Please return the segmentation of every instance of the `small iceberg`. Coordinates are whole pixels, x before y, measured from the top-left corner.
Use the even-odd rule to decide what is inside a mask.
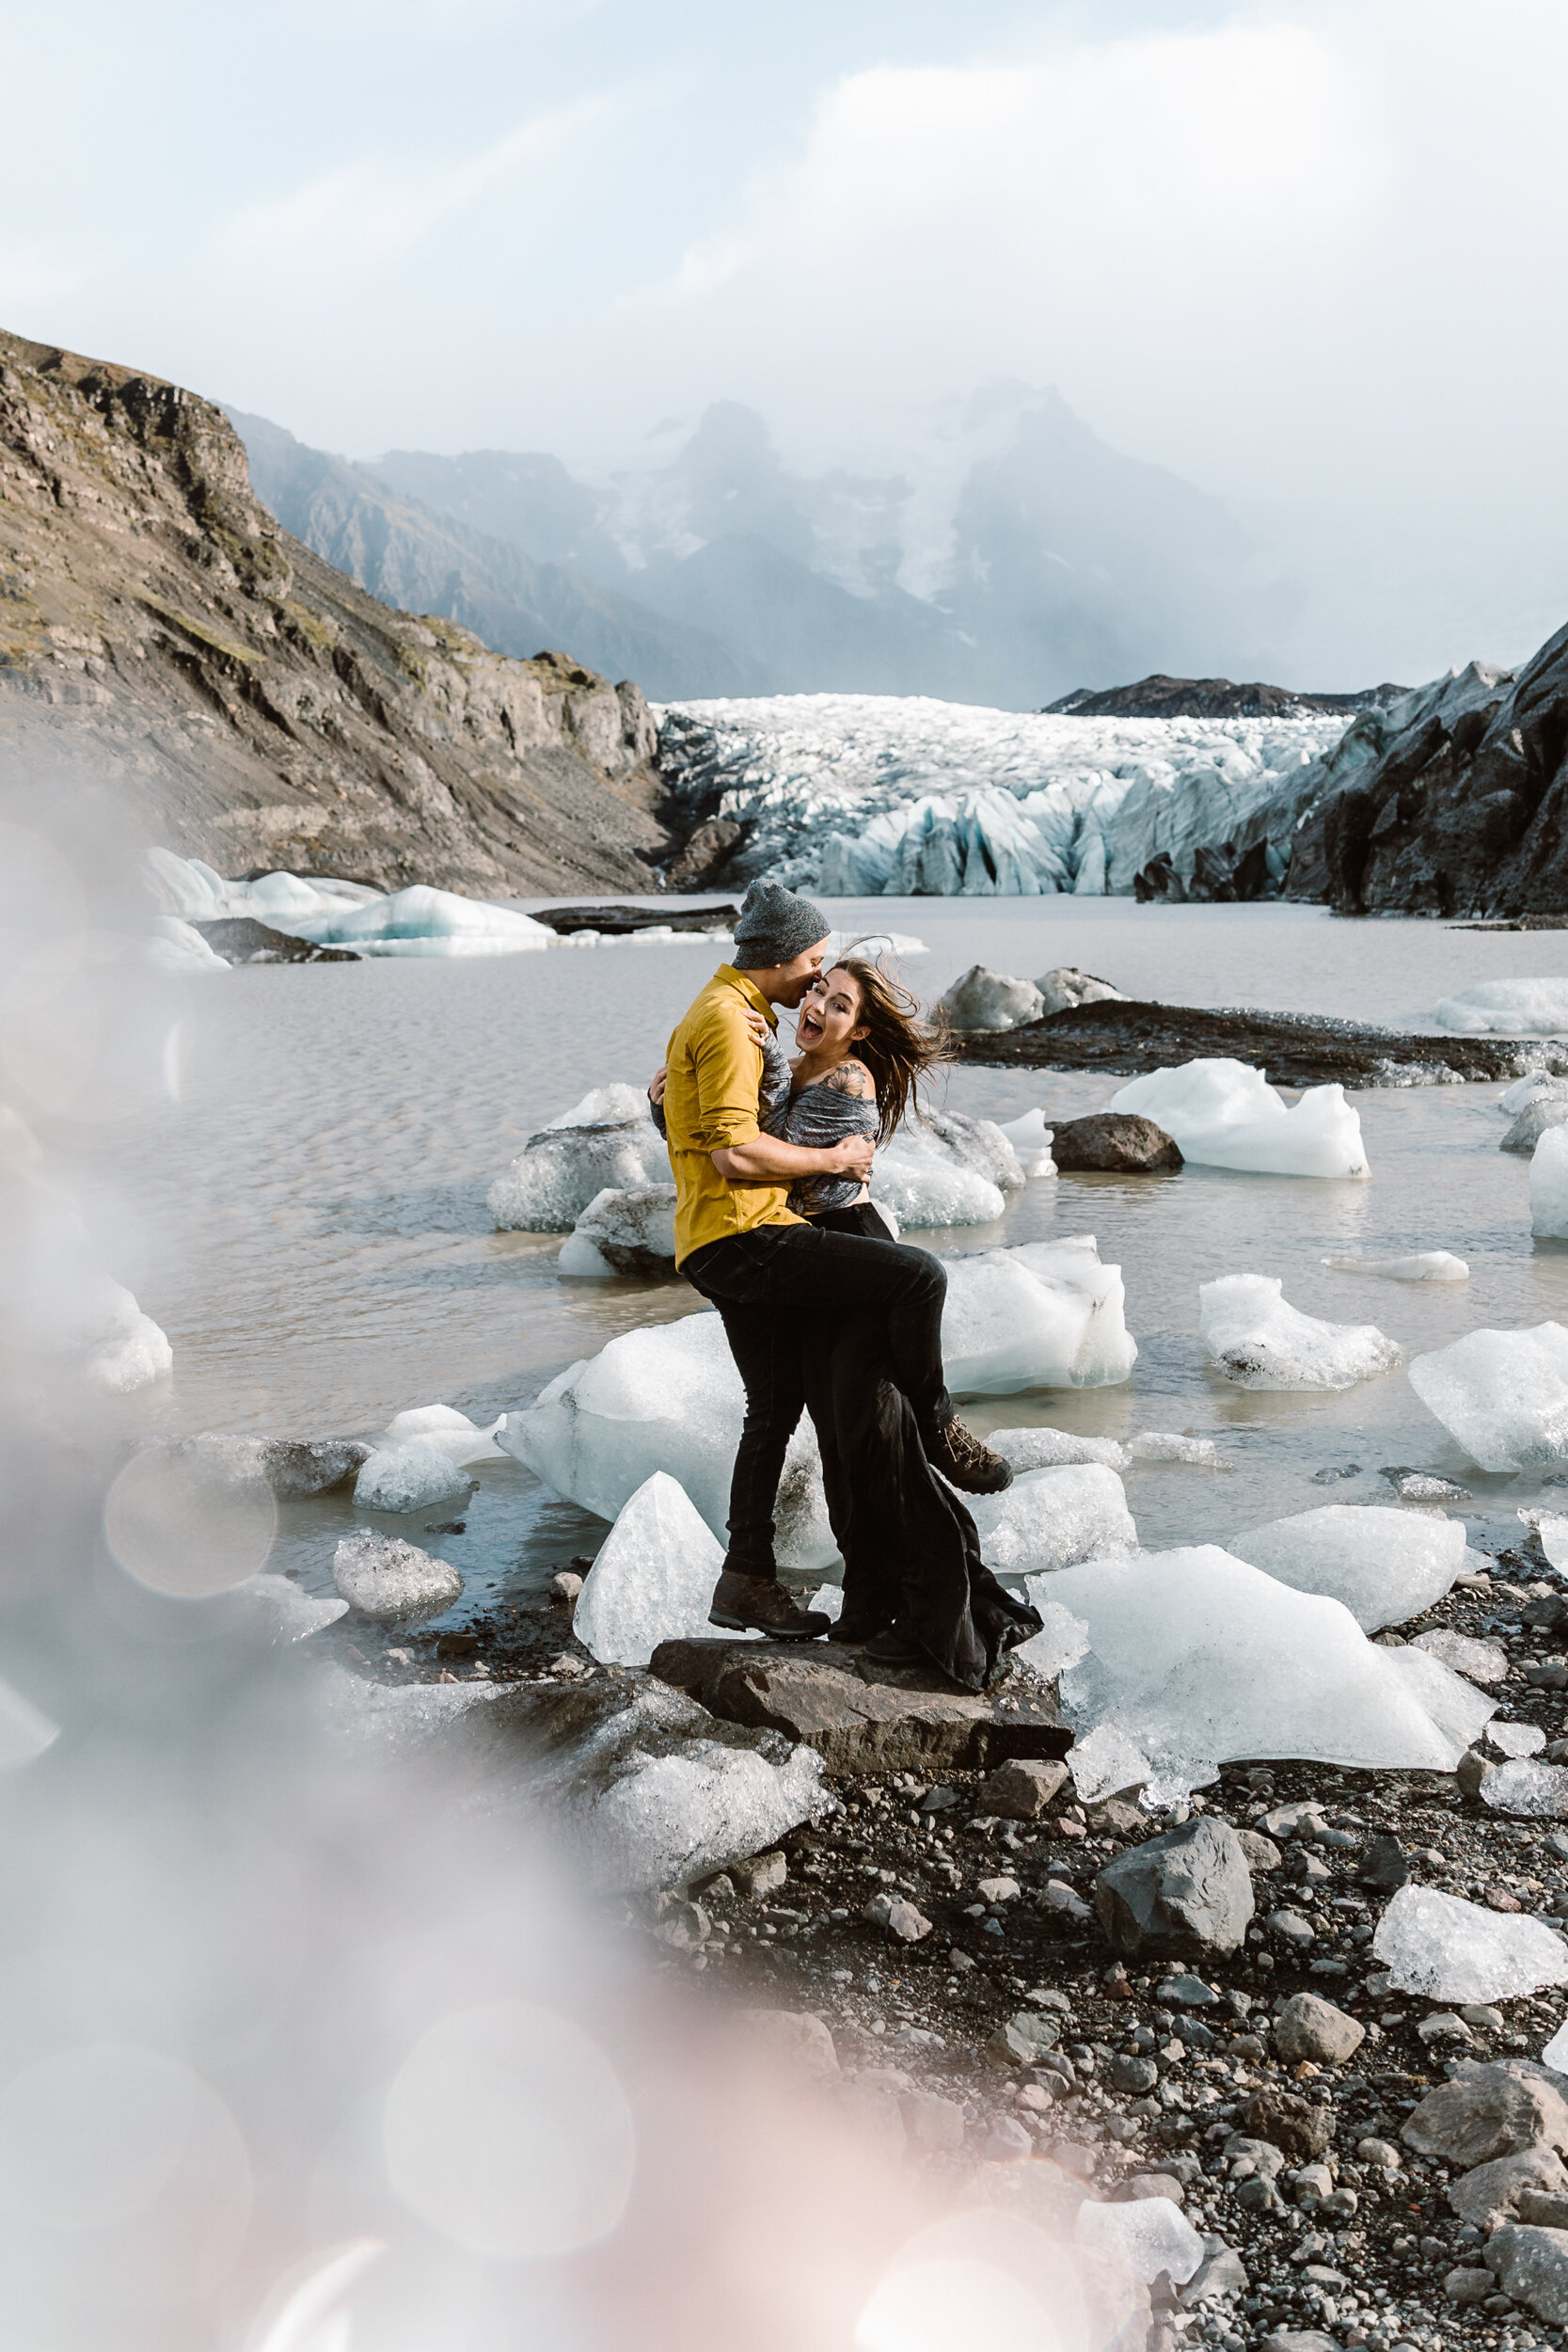
[[[1112,1096],[1111,1110],[1147,1116],[1174,1139],[1188,1162],[1243,1172],[1362,1180],[1370,1174],[1358,1117],[1338,1084],[1308,1089],[1291,1108],[1256,1068],[1229,1058],[1200,1058],[1134,1079]]]
[[[1403,1359],[1401,1347],[1374,1326],[1334,1325],[1304,1314],[1283,1300],[1280,1279],[1239,1273],[1200,1285],[1200,1332],[1211,1360],[1225,1378],[1246,1389],[1291,1391],[1338,1391],[1395,1369]]]
[[[1482,983],[1440,1001],[1433,1016],[1437,1026],[1451,1033],[1476,1035],[1546,1036],[1568,1032],[1568,977],[1498,979]]]
[[[1550,1320],[1528,1329],[1476,1329],[1441,1349],[1417,1356],[1409,1365],[1409,1383],[1424,1406],[1482,1470],[1511,1472],[1568,1462],[1568,1329]]]

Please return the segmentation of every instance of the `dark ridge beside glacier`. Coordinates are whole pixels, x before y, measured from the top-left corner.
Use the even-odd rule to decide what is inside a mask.
[[[1044,707],[1044,714],[1150,719],[1183,718],[1287,718],[1343,712],[1349,717],[1364,708],[1388,708],[1412,690],[1388,682],[1345,694],[1301,691],[1260,682],[1237,684],[1224,677],[1185,678],[1156,673],[1132,684],[1101,690],[1081,688]]]

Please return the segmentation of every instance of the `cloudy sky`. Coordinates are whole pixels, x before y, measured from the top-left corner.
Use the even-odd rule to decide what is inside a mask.
[[[1568,306],[1561,299],[1568,14],[1558,0],[1322,0],[1243,8],[1128,0],[273,0],[266,10],[87,0],[53,11],[7,2],[8,211],[0,229],[0,325],[164,373],[350,455],[396,447],[551,449],[583,469],[626,461],[657,428],[726,396],[763,409],[791,463],[896,466],[947,402],[999,374],[1055,386],[1102,437],[1223,496],[1259,537],[1323,580],[1343,566],[1343,607],[1317,650],[1340,670],[1426,673],[1474,653],[1516,659],[1568,616],[1568,475],[1560,452]]]

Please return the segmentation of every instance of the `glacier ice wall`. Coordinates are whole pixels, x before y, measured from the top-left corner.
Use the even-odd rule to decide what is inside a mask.
[[[1132,894],[1140,875],[1155,895],[1215,895],[1212,883],[1251,851],[1254,897],[1280,884],[1296,824],[1322,787],[1323,757],[1345,733],[1345,718],[1127,721],[1009,712],[918,697],[818,694],[696,702],[660,710],[660,763],[678,799],[746,826],[748,866],[832,896]]]

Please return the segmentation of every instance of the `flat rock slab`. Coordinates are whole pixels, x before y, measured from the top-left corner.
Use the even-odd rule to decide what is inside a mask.
[[[990,1695],[958,1691],[934,1668],[879,1667],[852,1650],[760,1641],[673,1640],[657,1645],[649,1663],[652,1675],[691,1695],[721,1719],[750,1726],[776,1729],[815,1748],[832,1772],[991,1769],[1008,1758],[1056,1758],[1068,1753],[1073,1735],[1048,1692],[1037,1684],[1008,1683]]]
[[[1004,1032],[958,1032],[956,1057],[961,1063],[1140,1074],[1198,1057],[1227,1057],[1261,1067],[1269,1083],[1297,1088],[1337,1082],[1352,1088],[1421,1079],[1440,1084],[1449,1073],[1470,1082],[1496,1082],[1523,1074],[1527,1062],[1553,1070],[1568,1068],[1568,1053],[1543,1041],[1403,1033],[1341,1021],[1240,1009],[1217,1009],[1114,999],[1081,1005]]]

